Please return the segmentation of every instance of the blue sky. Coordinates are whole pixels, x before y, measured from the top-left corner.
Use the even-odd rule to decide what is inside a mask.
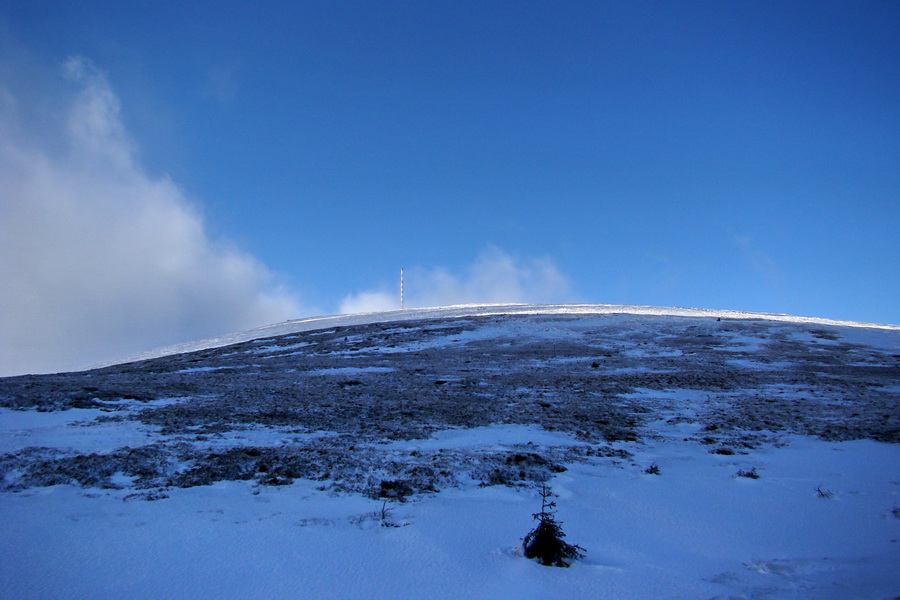
[[[305,315],[389,307],[395,300],[397,270],[405,266],[411,304],[487,301],[569,301],[725,308],[899,324],[900,124],[900,4],[893,2],[263,2],[246,9],[211,2],[6,2],[0,9],[0,69],[5,147],[0,172],[6,221],[1,259],[7,322],[0,323],[10,372],[66,363],[73,349],[50,349],[62,329],[105,356]],[[17,360],[27,346],[33,359]]]

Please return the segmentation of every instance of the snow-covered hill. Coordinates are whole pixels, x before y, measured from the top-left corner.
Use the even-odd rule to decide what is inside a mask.
[[[785,316],[648,307],[503,305],[450,307],[302,320],[171,349],[94,371],[0,379],[0,517],[7,526],[0,545],[0,597],[31,598],[399,598],[892,598],[900,594],[900,485],[900,328]],[[589,551],[569,569],[544,568],[522,557],[519,545],[540,505],[535,486],[547,482],[558,495],[558,516],[571,540]]]
[[[900,330],[900,326],[769,313],[759,313],[730,310],[706,309],[636,305],[584,304],[539,305],[535,304],[467,304],[441,307],[416,308],[366,313],[311,317],[279,323],[247,331],[180,344],[145,352],[110,364],[155,358],[168,355],[209,349],[267,337],[274,337],[325,328],[377,323],[433,319],[447,319],[476,316],[507,315],[596,315],[625,314],[655,316],[707,317],[733,319],[753,319],[800,323]]]

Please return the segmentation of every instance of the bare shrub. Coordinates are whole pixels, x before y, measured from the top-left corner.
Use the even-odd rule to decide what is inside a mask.
[[[821,486],[817,486],[816,489],[817,494],[819,498],[829,499],[833,497],[834,493],[830,490]]]
[[[758,479],[761,477],[754,466],[752,469],[746,470],[740,469],[735,476],[753,479]]]

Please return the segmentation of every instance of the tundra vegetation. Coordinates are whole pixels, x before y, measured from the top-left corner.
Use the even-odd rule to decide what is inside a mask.
[[[324,329],[81,372],[0,379],[0,407],[20,411],[73,411],[91,415],[76,424],[87,429],[130,422],[145,432],[139,443],[91,453],[54,445],[7,448],[0,458],[0,485],[10,491],[66,483],[89,487],[132,487],[150,499],[163,498],[166,488],[205,485],[224,480],[252,480],[263,486],[286,485],[299,478],[319,480],[325,489],[399,501],[473,481],[481,485],[538,486],[575,461],[628,461],[629,446],[646,436],[646,424],[661,420],[702,424],[692,440],[723,456],[739,455],[791,433],[831,440],[867,439],[900,442],[899,358],[889,350],[843,340],[837,327],[765,321],[614,315],[590,318],[559,315],[518,315],[370,324]],[[442,430],[473,428],[497,424],[528,425],[571,435],[578,443],[557,445],[529,444],[476,450],[452,448],[402,449],[396,442],[425,439]]]

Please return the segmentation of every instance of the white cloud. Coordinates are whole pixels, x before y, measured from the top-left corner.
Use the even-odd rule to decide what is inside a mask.
[[[27,113],[32,98],[17,96],[16,91],[0,88],[0,339],[0,375],[70,369],[118,358],[149,348],[253,327],[299,316],[302,309],[293,295],[273,285],[273,275],[256,259],[232,247],[210,240],[199,214],[176,184],[164,176],[150,176],[141,166],[121,119],[119,101],[103,74],[82,58],[67,60],[64,71],[78,90],[37,129]]]
[[[397,309],[400,308],[399,294],[391,294],[385,291],[366,291],[346,296],[340,304],[339,313],[344,314],[373,312]]]
[[[405,307],[440,306],[469,303],[550,303],[571,301],[573,296],[569,282],[550,258],[532,258],[516,259],[497,247],[490,247],[479,255],[475,262],[462,274],[454,274],[442,267],[428,268],[419,267],[407,270],[405,280]],[[399,308],[399,293],[381,289],[363,292],[347,296],[341,304],[340,311],[344,313],[366,312]]]

